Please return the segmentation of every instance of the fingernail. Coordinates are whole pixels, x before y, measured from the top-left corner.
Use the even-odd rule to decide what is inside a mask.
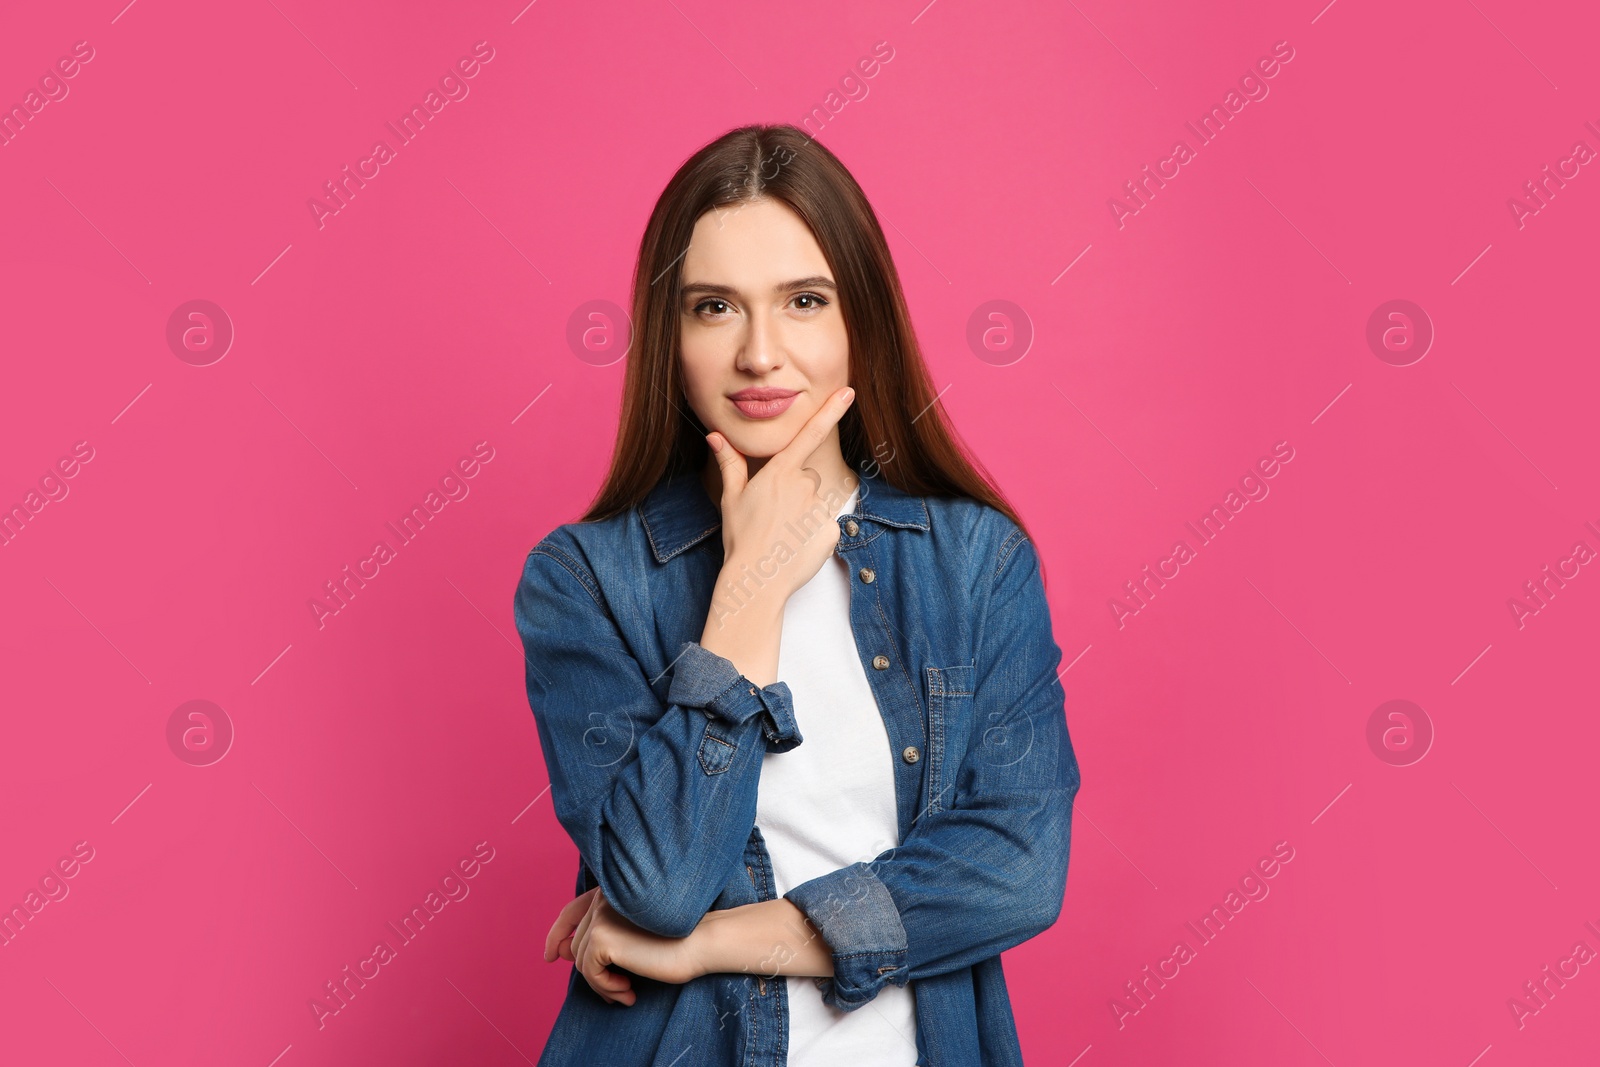
[[[845,401],[849,401],[854,397],[855,393],[854,389],[847,387],[844,391],[842,398]]]

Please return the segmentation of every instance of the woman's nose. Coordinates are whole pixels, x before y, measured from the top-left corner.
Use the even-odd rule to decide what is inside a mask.
[[[780,325],[764,314],[758,313],[751,317],[749,326],[740,351],[737,365],[740,369],[753,374],[764,374],[783,365]]]

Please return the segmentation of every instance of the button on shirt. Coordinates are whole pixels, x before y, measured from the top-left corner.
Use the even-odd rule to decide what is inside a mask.
[[[778,893],[857,862],[867,861],[899,844],[893,760],[889,736],[856,647],[850,623],[851,572],[844,558],[836,551],[809,582],[790,596],[783,613],[778,675],[791,691],[795,722],[806,740],[791,752],[764,754],[759,781],[757,824],[767,844]],[[914,986],[888,986],[863,1010],[847,1012],[825,1004],[814,977],[786,978],[790,1014],[787,1067],[840,1067],[845,1064],[912,1067],[917,1059]],[[854,493],[838,514],[854,510]]]

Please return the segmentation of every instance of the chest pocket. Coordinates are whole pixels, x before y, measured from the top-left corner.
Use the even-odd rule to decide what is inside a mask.
[[[954,781],[946,781],[949,766],[959,766],[966,749],[966,741],[971,735],[971,724],[975,667],[971,664],[924,668],[927,693],[929,742],[925,812],[937,812],[946,806],[947,795]]]

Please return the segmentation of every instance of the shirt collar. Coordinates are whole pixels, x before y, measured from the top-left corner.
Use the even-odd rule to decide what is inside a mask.
[[[664,476],[637,507],[657,561],[664,563],[692,547],[721,527],[720,509],[705,491],[697,471]],[[869,520],[890,528],[927,530],[931,527],[929,511],[922,497],[903,492],[881,477],[869,478],[858,474],[859,496],[855,511],[839,516]]]

